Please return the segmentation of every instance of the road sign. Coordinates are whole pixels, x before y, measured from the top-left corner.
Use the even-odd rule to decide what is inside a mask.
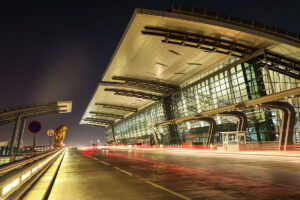
[[[39,132],[41,130],[41,126],[42,127],[40,122],[38,121],[33,121],[29,123],[28,128],[30,132],[34,134]]]
[[[47,131],[47,135],[50,137],[54,136],[55,135],[55,131],[52,129],[48,129]]]

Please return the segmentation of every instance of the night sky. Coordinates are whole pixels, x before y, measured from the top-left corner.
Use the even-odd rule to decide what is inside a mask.
[[[135,1],[131,0],[121,1],[73,1],[69,3],[61,1],[40,1],[36,3],[28,1],[10,1],[10,5],[1,3],[0,9],[1,23],[0,40],[0,88],[1,92],[0,109],[8,108],[21,105],[73,100],[73,112],[69,114],[47,116],[29,119],[41,121],[43,127],[37,138],[37,145],[48,145],[48,139],[45,132],[48,128],[56,128],[63,123],[68,129],[65,143],[72,145],[83,144],[88,144],[91,140],[95,141],[99,138],[104,143],[104,129],[99,127],[80,126],[79,122],[121,37],[135,8],[143,8],[159,10],[168,10],[172,3],[179,4],[216,11],[253,20],[295,32],[300,34],[300,0],[296,1],[287,0],[283,1],[253,0],[249,1],[225,0],[183,0],[179,1],[161,0]],[[0,141],[10,140],[14,124],[0,126]],[[26,128],[24,136],[24,145],[32,145],[32,136]]]

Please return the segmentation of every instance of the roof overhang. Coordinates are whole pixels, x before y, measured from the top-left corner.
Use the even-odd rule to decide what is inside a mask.
[[[116,109],[118,106],[126,108],[126,107],[140,110],[158,101],[153,98],[145,99],[139,97],[144,95],[140,93],[164,97],[167,94],[156,91],[151,88],[142,87],[135,85],[125,85],[116,81],[115,77],[131,78],[176,86],[199,74],[221,62],[226,60],[234,56],[228,49],[232,49],[229,45],[244,47],[251,50],[248,56],[251,57],[251,53],[260,50],[267,50],[292,59],[297,59],[300,54],[300,42],[283,37],[276,36],[257,29],[214,19],[171,12],[156,11],[144,9],[136,9],[110,61],[102,78],[103,83],[99,84],[79,124],[90,124],[83,120],[90,117],[97,117],[101,119],[111,120],[115,123],[123,119],[111,118],[109,115],[95,116],[95,112],[116,115],[120,115],[125,118],[135,113],[127,110]],[[195,38],[200,41],[201,37],[204,39],[195,46],[195,39],[192,45],[187,41],[192,41],[188,38]],[[154,31],[158,30],[158,34],[143,34],[148,30],[150,26]],[[170,34],[173,35],[172,42],[166,42]],[[111,105],[111,107],[104,106],[101,104]],[[223,48],[222,52],[218,51]],[[127,94],[123,96],[119,94]]]

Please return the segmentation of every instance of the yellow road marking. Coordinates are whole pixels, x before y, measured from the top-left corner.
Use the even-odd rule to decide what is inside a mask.
[[[146,183],[151,184],[151,185],[161,189],[170,193],[181,198],[185,200],[191,200],[191,199],[187,197],[173,191],[169,189],[168,189],[156,184],[149,181],[145,181]]]
[[[124,170],[121,169],[117,167],[113,167],[116,169],[122,172],[128,174],[126,175],[132,176],[133,174]]]
[[[103,161],[99,161],[102,163],[107,165],[111,165],[108,163]]]

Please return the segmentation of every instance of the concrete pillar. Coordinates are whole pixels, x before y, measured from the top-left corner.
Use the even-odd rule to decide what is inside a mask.
[[[12,155],[13,155],[14,151],[15,142],[16,142],[17,133],[18,131],[21,118],[20,114],[17,118],[16,122],[15,123],[14,131],[12,137],[10,145],[9,154]]]
[[[18,154],[20,150],[21,143],[23,142],[23,136],[25,128],[26,123],[26,119],[25,117],[22,121],[22,123],[19,135],[17,147],[17,151],[16,154]]]

